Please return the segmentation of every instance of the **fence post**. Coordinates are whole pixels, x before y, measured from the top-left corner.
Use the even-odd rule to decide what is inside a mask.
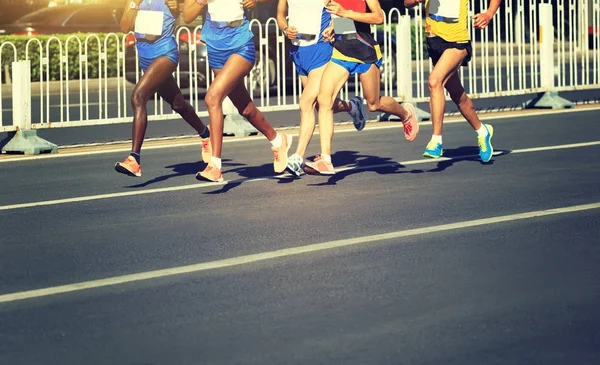
[[[13,111],[13,124],[17,127],[17,131],[13,137],[2,149],[3,152],[10,153],[38,154],[43,153],[57,153],[57,146],[37,136],[37,131],[31,129],[31,75],[30,60],[12,62],[12,81],[13,103],[12,107]]]
[[[403,102],[409,102],[413,100],[413,81],[412,52],[411,31],[411,17],[408,15],[400,15],[396,31],[396,51],[397,63],[396,82],[398,90],[398,94],[402,97]],[[417,120],[421,121],[430,119],[430,114],[420,109],[414,104]],[[377,118],[378,121],[383,121],[400,120],[399,118],[387,113],[380,113]]]
[[[574,103],[559,96],[557,91],[555,91],[554,58],[554,37],[553,14],[553,5],[549,3],[539,3],[539,33],[540,55],[540,85],[545,91],[539,94],[533,99],[522,104],[524,108],[542,108],[561,109],[574,107]]]

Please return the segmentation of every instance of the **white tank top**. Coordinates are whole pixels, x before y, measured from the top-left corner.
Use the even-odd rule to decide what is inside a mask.
[[[212,21],[219,21],[230,22],[239,20],[243,19],[244,15],[244,11],[243,7],[240,3],[240,0],[208,0],[208,12]]]
[[[289,20],[288,25],[296,28],[300,34],[315,35],[315,39],[310,41],[298,39],[292,41],[292,44],[299,46],[307,46],[317,43],[321,33],[322,15],[324,4],[324,0],[287,0],[288,4],[288,12]]]

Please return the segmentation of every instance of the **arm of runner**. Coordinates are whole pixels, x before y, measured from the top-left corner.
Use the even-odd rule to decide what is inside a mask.
[[[120,26],[123,33],[127,33],[133,30],[135,25],[135,21],[139,7],[143,0],[127,0],[125,10],[120,21]],[[135,5],[134,8],[131,4]]]
[[[287,4],[287,0],[278,0],[277,13],[277,22],[278,26],[283,32],[286,36],[288,38],[291,40],[295,39],[298,33],[296,28],[288,25],[286,18],[288,8]]]
[[[384,18],[382,10],[378,0],[366,0],[367,5],[371,11],[370,13],[360,13],[349,10],[344,9],[341,5],[333,0],[331,0],[327,6],[327,12],[342,17],[354,20],[355,21],[368,24],[381,24],[384,22]]]
[[[207,0],[185,0],[183,11],[183,19],[185,23],[190,23],[196,19],[203,9],[207,4]]]
[[[415,7],[415,6],[425,2],[425,0],[404,0],[404,5],[406,8],[410,8]]]
[[[477,14],[473,17],[474,27],[478,29],[482,29],[486,28],[491,21],[496,12],[499,7],[502,0],[490,0],[488,8],[486,12]]]
[[[287,0],[278,0],[277,11],[277,15],[276,17],[278,26],[285,34],[285,29],[288,26],[286,17],[287,15]]]
[[[165,4],[167,5],[170,10],[172,15],[176,18],[178,17],[179,13],[179,1],[177,0],[165,0]]]
[[[334,25],[333,21],[331,21],[328,27],[324,30],[322,34],[323,36],[323,40],[326,42],[334,42],[335,38]]]

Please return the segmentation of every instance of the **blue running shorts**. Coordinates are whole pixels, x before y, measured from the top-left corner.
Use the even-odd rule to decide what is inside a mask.
[[[323,66],[330,60],[333,50],[332,44],[328,42],[320,42],[312,45],[300,47],[292,47],[290,55],[296,67],[297,73],[302,76],[306,76],[313,70]]]
[[[351,76],[355,74],[362,74],[366,72],[370,69],[371,65],[374,64],[379,68],[382,64],[382,57],[374,63],[361,63],[348,61],[332,58],[331,60],[332,62],[341,66],[349,72]]]
[[[243,45],[238,48],[231,50],[220,50],[213,48],[207,44],[207,51],[209,66],[214,69],[222,69],[231,55],[237,54],[241,56],[252,64],[254,64],[256,55],[256,50],[252,39],[251,39]]]
[[[141,69],[145,72],[149,67],[154,60],[159,57],[151,58],[147,58],[139,56],[138,55],[139,62]],[[166,54],[162,56],[166,57],[177,65],[179,61],[179,52],[177,48],[174,49],[170,51]]]

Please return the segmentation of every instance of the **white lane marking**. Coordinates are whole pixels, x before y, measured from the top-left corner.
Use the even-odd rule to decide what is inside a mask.
[[[233,180],[228,180],[218,183],[207,182],[191,184],[173,187],[158,188],[135,191],[121,192],[61,199],[16,204],[0,206],[0,211],[21,209],[34,207],[56,205],[71,203],[131,196],[195,189],[244,182],[244,183],[262,181],[281,178],[287,176],[281,175],[276,176],[255,178],[244,178]],[[478,155],[466,155],[451,158],[447,157],[443,157],[436,159],[424,159],[412,160],[401,162],[391,162],[383,164],[360,166],[352,166],[336,169],[337,173],[353,170],[358,171],[380,168],[398,166],[404,166],[439,162],[444,161],[456,161],[478,157]],[[515,154],[585,147],[600,145],[600,141],[587,142],[561,145],[536,147],[524,149],[517,149],[509,152],[508,155]],[[495,151],[494,156],[503,154],[499,151]]]
[[[0,163],[17,162],[35,160],[82,156],[86,156],[115,153],[130,152],[130,147],[127,147],[115,149],[99,150],[61,154],[60,150],[71,146],[61,146],[58,154],[49,154],[30,156],[19,156],[12,158],[8,158],[0,159]],[[592,111],[600,111],[600,106],[591,108],[579,109],[575,108],[562,110],[543,110],[526,114],[480,116],[481,121],[485,121],[501,119],[504,120],[509,119],[533,117],[543,115],[561,114],[568,113]],[[189,142],[150,146],[145,146],[143,150],[148,150],[174,148],[194,146]],[[259,140],[264,140],[263,136],[254,136],[225,139],[222,143],[232,143]],[[369,128],[365,131],[392,129],[402,128],[402,124],[379,126],[375,125],[374,121],[369,121]],[[466,123],[463,118],[458,116],[458,112],[447,115],[448,118],[457,118],[459,119],[443,121],[445,125],[450,124]],[[354,129],[336,131],[335,134],[346,133],[356,133]],[[165,137],[153,139],[151,138],[145,139],[145,142],[157,140],[165,140]],[[177,137],[171,138],[174,140],[184,138],[192,138],[195,136],[191,135],[189,136]],[[100,146],[109,146],[116,143],[111,142]],[[89,145],[92,146],[98,146],[97,142]],[[85,147],[88,145],[77,145],[77,147]],[[431,122],[427,121],[419,124],[426,124]],[[122,141],[121,143],[130,143],[130,141]],[[509,108],[508,111],[518,111]],[[343,122],[344,126],[350,122]],[[299,136],[295,132],[292,136]],[[315,135],[319,134],[317,129]]]
[[[600,208],[600,202],[520,213],[433,226],[359,237],[338,240],[247,255],[208,262],[113,277],[45,288],[0,295],[0,303],[12,302],[27,299],[85,290],[145,280],[156,279],[165,277],[210,270],[253,263],[277,258],[309,253],[387,240],[467,228],[495,224],[504,222],[520,220],[591,210]]]

